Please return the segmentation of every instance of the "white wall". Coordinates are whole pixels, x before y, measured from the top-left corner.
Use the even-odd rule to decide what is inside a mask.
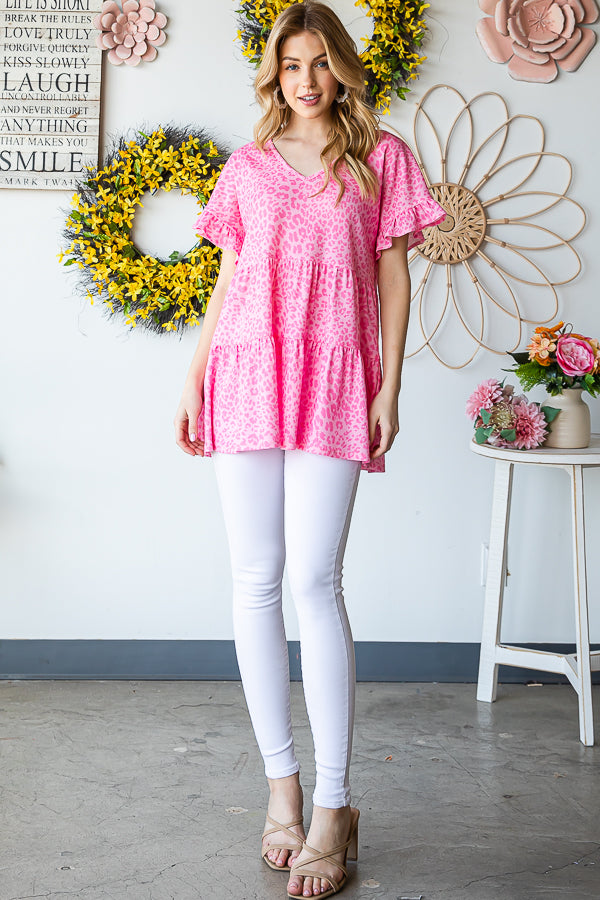
[[[103,318],[99,300],[92,306],[74,296],[72,276],[55,259],[71,192],[1,190],[2,263],[0,469],[3,638],[230,639],[230,580],[226,539],[211,461],[185,456],[174,444],[171,422],[199,331],[179,337],[149,335]],[[406,362],[400,408],[401,431],[387,457],[387,475],[362,473],[344,567],[346,599],[356,640],[413,641],[479,641],[481,632],[480,547],[488,538],[493,464],[470,453],[471,426],[464,414],[465,399],[480,379],[499,375],[503,360],[484,352],[462,372],[443,369],[428,352]],[[597,86],[600,81],[600,48],[596,47],[578,72],[541,86],[511,81],[506,68],[487,61],[474,33],[481,12],[472,0],[431,6],[427,60],[407,102],[395,101],[388,121],[411,140],[414,105],[433,83],[450,83],[467,96],[494,89],[506,97],[510,112],[536,114],[546,127],[547,148],[565,154],[575,166],[571,195],[587,207],[588,225],[576,243],[584,268],[578,280],[560,290],[561,314],[581,331],[599,336],[598,293],[598,147]],[[259,113],[250,90],[253,73],[235,42],[234,3],[203,0],[160,0],[168,21],[168,38],[156,62],[133,69],[104,65],[103,134],[118,134],[132,125],[193,122],[234,148],[252,139],[252,126]],[[518,469],[509,549],[510,585],[506,596],[504,641],[573,641],[567,476],[563,473]],[[599,583],[600,482],[597,471],[588,472],[589,587]],[[334,3],[356,39],[369,25],[351,0]],[[299,638],[292,601],[286,588],[285,603],[288,639]],[[591,620],[592,640],[600,641],[598,604]],[[600,431],[600,402],[592,401],[593,430]]]

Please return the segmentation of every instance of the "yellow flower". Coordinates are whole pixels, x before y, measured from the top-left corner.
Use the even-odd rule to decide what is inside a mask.
[[[180,319],[190,326],[199,324],[199,316],[203,314],[218,275],[220,251],[212,246],[197,246],[175,265],[164,263],[149,255],[131,254],[132,243],[130,233],[136,209],[141,206],[146,190],[180,188],[183,192],[205,197],[211,194],[222,167],[212,168],[208,160],[220,153],[212,140],[200,149],[200,141],[191,134],[176,150],[172,145],[164,147],[164,130],[158,129],[141,148],[133,140],[103,169],[91,174],[88,179],[94,186],[93,201],[74,194],[71,204],[81,218],[77,221],[70,216],[66,223],[72,235],[79,235],[83,230],[88,237],[74,237],[69,248],[58,255],[59,261],[71,254],[78,266],[88,270],[102,300],[111,312],[127,310],[126,323],[135,328],[138,320],[146,321],[157,312],[169,309],[170,319],[163,327],[167,330],[175,330]],[[94,303],[92,292],[88,290],[87,297]],[[170,304],[165,307],[165,297]]]

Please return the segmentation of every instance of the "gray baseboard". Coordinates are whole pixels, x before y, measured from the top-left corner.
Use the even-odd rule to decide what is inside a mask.
[[[195,680],[240,681],[233,640],[10,640],[0,640],[0,680]],[[359,642],[355,643],[357,681],[374,682],[438,682],[473,683],[477,682],[480,647],[479,643],[421,642]],[[507,683],[526,683],[532,681],[547,683],[568,683],[565,675],[501,665],[499,669],[499,681]],[[288,644],[291,680],[301,681],[300,643],[291,640]],[[527,644],[517,646],[562,653],[573,653],[575,648],[573,644]],[[600,670],[592,673],[593,684],[600,683]]]

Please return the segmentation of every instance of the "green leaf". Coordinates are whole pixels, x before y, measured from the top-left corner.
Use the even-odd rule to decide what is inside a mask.
[[[519,352],[513,352],[507,351],[508,355],[510,355],[519,365],[524,364],[530,361],[528,352],[523,351]]]
[[[548,406],[542,406],[541,410],[548,424],[552,422],[560,412],[560,409]]]
[[[488,425],[491,417],[491,411],[481,408],[480,411],[480,416],[484,424],[484,425]]]
[[[490,426],[488,427],[483,429],[484,435],[485,433],[486,438],[490,436],[493,432],[494,430],[494,426]]]
[[[549,381],[546,385],[546,390],[549,395],[553,396],[557,396],[563,393],[563,389],[565,386],[561,378],[556,378]]]
[[[600,391],[600,382],[596,381],[596,383],[592,386],[590,386],[588,390],[589,394],[593,397],[597,397],[599,395]]]
[[[500,433],[501,437],[510,442],[513,442],[516,438],[516,432],[514,428],[512,429],[502,429]]]
[[[549,372],[549,367],[543,367],[533,360],[519,365],[513,370],[524,390],[528,391],[538,384],[547,384],[553,373]]]
[[[477,444],[484,444],[487,438],[483,428],[477,428],[475,432],[475,439]]]
[[[99,233],[94,233],[87,231],[82,231],[81,234],[86,237],[92,240],[101,242],[106,241],[109,239],[106,235]]]
[[[66,266],[70,266],[76,263],[76,260],[74,259],[69,259],[62,265]]]

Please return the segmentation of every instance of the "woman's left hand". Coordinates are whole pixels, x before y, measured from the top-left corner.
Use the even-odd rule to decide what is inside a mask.
[[[370,449],[370,458],[375,459],[381,456],[390,449],[399,430],[398,415],[398,394],[382,387],[371,403],[368,414]],[[379,424],[379,442],[375,445],[376,435],[376,429]]]

